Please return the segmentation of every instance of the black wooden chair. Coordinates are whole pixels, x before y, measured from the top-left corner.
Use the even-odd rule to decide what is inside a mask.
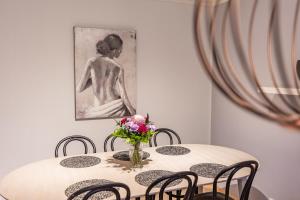
[[[91,197],[96,194],[102,192],[112,192],[115,197],[116,200],[121,200],[121,197],[119,191],[120,188],[124,189],[126,192],[126,198],[125,196],[124,200],[130,200],[130,196],[131,196],[129,187],[125,184],[121,183],[107,183],[109,184],[98,185],[94,185],[83,188],[70,195],[67,200],[72,200],[80,195],[84,193],[87,193],[83,196],[82,200],[84,200],[93,199],[89,197]],[[103,198],[98,198],[101,199]]]
[[[153,143],[156,148],[158,146],[157,137],[160,134],[167,134],[169,138],[170,142],[169,144],[172,145],[174,144],[174,138],[176,138],[177,142],[177,144],[181,144],[181,140],[179,136],[174,130],[167,128],[159,128],[155,131],[156,133],[151,137],[153,138],[149,141],[149,146],[152,147],[152,142],[151,140],[153,140]],[[169,193],[168,192],[169,198],[170,199],[172,199],[172,197],[176,197],[177,200],[181,199],[183,196],[181,194],[181,190],[177,190],[176,193],[177,194]]]
[[[117,138],[118,137],[116,137],[111,134],[107,136],[104,142],[104,152],[107,152],[109,149],[110,147],[110,151],[114,151],[115,150],[114,145],[114,143]],[[108,145],[109,142],[109,147]]]
[[[168,128],[159,128],[155,131],[156,133],[152,136],[153,142],[155,147],[158,146],[157,140],[157,136],[160,134],[167,134],[170,140],[170,145],[173,145],[174,144],[174,140],[173,137],[177,139],[177,144],[181,144],[181,140],[179,136],[175,131]],[[149,146],[152,147],[152,142],[150,139],[149,144]]]
[[[258,167],[258,162],[254,161],[245,161],[230,166],[224,169],[220,172],[218,174],[215,178],[213,184],[213,191],[211,192],[198,194],[194,196],[193,200],[232,200],[234,199],[229,196],[230,187],[233,176],[240,170],[245,168],[249,168],[250,172],[241,194],[239,200],[248,200],[251,187],[253,181]],[[226,173],[230,173],[229,174],[226,181],[225,194],[217,192],[217,188],[218,180],[220,177]]]
[[[55,157],[58,157],[59,155],[58,151],[59,151],[61,145],[63,144],[63,156],[67,156],[67,145],[73,141],[77,141],[81,142],[84,146],[84,153],[87,154],[88,152],[88,145],[89,143],[93,150],[93,153],[96,153],[96,147],[93,141],[89,138],[84,136],[78,135],[74,135],[63,138],[59,143],[58,143],[55,149]]]
[[[145,198],[147,200],[155,200],[155,195],[151,194],[152,189],[158,184],[163,184],[160,188],[159,195],[158,193],[159,200],[163,200],[164,193],[170,193],[172,192],[167,192],[165,191],[168,186],[172,186],[170,184],[175,181],[180,180],[186,181],[187,183],[187,187],[184,194],[183,194],[179,196],[183,198],[183,200],[188,200],[193,199],[193,196],[197,185],[198,177],[194,172],[186,171],[182,171],[184,172],[180,172],[170,175],[161,177],[156,180],[148,187],[146,191]]]

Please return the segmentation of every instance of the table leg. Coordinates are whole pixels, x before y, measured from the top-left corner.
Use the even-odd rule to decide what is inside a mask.
[[[203,193],[203,186],[197,186],[195,190],[195,194],[199,194]]]
[[[243,177],[245,178],[241,178],[237,180],[238,186],[238,196],[240,197],[242,193],[244,186],[247,180],[247,177]]]
[[[203,192],[203,186],[201,185],[202,186],[198,186],[198,194],[204,193]]]

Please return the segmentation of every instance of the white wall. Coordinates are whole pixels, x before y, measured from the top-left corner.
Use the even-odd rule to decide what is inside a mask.
[[[53,157],[54,149],[58,140],[68,135],[77,134],[83,134],[93,139],[101,152],[105,136],[114,129],[114,120],[74,121],[73,40],[72,26],[78,25],[120,28],[133,28],[137,30],[138,104],[138,112],[143,114],[149,112],[154,122],[159,126],[172,128],[178,132],[185,143],[209,143],[210,139],[211,86],[205,75],[201,70],[194,50],[192,32],[192,13],[193,9],[191,4],[180,4],[155,0],[42,0],[0,0],[0,89],[1,93],[0,114],[0,177],[17,167],[38,160]]]

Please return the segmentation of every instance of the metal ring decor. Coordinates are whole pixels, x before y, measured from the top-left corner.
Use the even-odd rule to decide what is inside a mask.
[[[297,37],[300,0],[296,0],[294,6],[289,8],[289,15],[284,15],[290,23],[281,23],[283,22],[281,13],[285,11],[284,1],[276,0],[266,1],[250,0],[252,1],[229,0],[225,2],[222,0],[196,0],[194,12],[194,35],[197,51],[202,65],[209,76],[215,85],[224,95],[238,106],[266,119],[277,122],[282,125],[299,129],[300,123],[300,61],[297,61]],[[272,90],[271,94],[276,95],[278,101],[275,102],[270,95],[265,86]],[[264,18],[258,18],[258,15],[263,13]]]

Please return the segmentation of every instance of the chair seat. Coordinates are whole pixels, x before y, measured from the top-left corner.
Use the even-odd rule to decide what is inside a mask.
[[[213,194],[212,192],[207,192],[209,193],[203,193],[195,195],[194,196],[193,200],[212,200]],[[215,200],[223,200],[225,199],[225,195],[222,193],[217,193],[217,196]],[[233,198],[229,197],[229,200],[234,200]]]

